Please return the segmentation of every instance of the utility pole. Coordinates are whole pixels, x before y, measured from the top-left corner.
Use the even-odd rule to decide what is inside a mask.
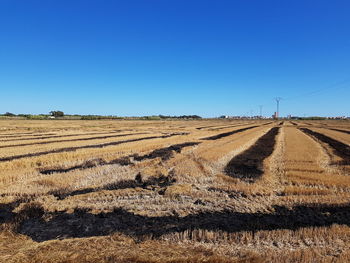
[[[260,118],[262,118],[262,111],[263,105],[259,105],[260,111]]]
[[[279,103],[281,99],[282,101],[282,98],[281,97],[277,97],[275,98],[277,105],[276,118],[278,119],[280,117],[279,114]]]

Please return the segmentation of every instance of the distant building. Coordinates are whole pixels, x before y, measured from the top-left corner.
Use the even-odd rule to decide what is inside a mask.
[[[222,115],[219,117],[217,118],[224,119],[228,119],[239,120],[256,119],[269,119],[268,117],[260,116],[232,116],[226,115]],[[273,116],[272,117],[273,119]]]
[[[349,119],[349,117],[343,116],[338,116],[334,117],[326,117],[327,119],[340,120],[344,120]]]

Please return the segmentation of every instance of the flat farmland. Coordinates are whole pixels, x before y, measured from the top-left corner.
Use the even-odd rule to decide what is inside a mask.
[[[286,262],[350,262],[350,121],[231,120],[192,120],[140,121],[136,120],[98,121],[77,121],[55,120],[48,121],[0,120],[0,262],[32,263],[37,262],[98,262],[102,263],[123,262]]]

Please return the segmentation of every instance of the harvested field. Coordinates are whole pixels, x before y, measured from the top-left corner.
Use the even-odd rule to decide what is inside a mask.
[[[230,176],[242,179],[249,181],[254,181],[264,174],[263,167],[263,163],[264,159],[271,155],[274,149],[275,143],[276,142],[275,138],[278,133],[279,128],[274,127],[264,135],[258,139],[256,143],[248,149],[242,153],[236,156],[227,164],[225,168],[225,172]]]
[[[205,140],[215,140],[228,136],[232,135],[236,133],[242,132],[250,129],[256,128],[258,126],[253,126],[245,128],[244,128],[228,132],[222,133],[212,136],[204,138],[202,139]]]
[[[0,147],[0,262],[46,263],[69,262],[144,262],[350,262],[350,256],[350,168],[349,135],[350,123],[342,121],[270,121],[259,120],[137,121],[51,121],[1,120]]]
[[[183,135],[181,134],[171,134],[167,135],[157,136],[152,136],[133,139],[118,141],[106,143],[98,144],[88,145],[73,147],[68,147],[56,149],[55,150],[39,152],[30,154],[16,155],[13,156],[0,158],[0,162],[16,160],[16,159],[20,159],[24,158],[33,157],[50,154],[54,153],[69,152],[78,150],[82,149],[95,148],[103,148],[105,147],[117,145],[125,143],[147,140],[159,138],[165,138],[174,136],[179,135]],[[135,134],[130,134],[133,135]],[[73,140],[76,141],[78,140]]]
[[[306,128],[302,128],[301,130],[306,133],[329,145],[332,149],[336,155],[337,155],[343,159],[343,163],[350,164],[350,146],[337,140],[323,134]]]
[[[23,136],[14,136],[15,138],[11,137],[11,139],[5,140],[0,140],[2,142],[24,141],[27,140],[37,140],[48,139],[59,138],[72,137],[88,135],[102,135],[107,133],[104,132],[95,132],[91,133],[88,133],[72,134],[58,135],[54,133],[48,134],[44,134],[45,135],[50,135],[48,136],[42,136],[43,134],[37,135],[32,135],[32,137],[24,136],[27,138],[20,138]],[[113,131],[108,133],[107,134],[116,133],[120,133],[117,131]],[[107,136],[109,135],[104,135]]]
[[[344,133],[349,134],[350,134],[350,130],[334,129],[334,128],[330,130],[332,130]]]
[[[100,136],[94,137],[82,138],[72,139],[56,140],[40,142],[36,142],[21,144],[20,144],[0,145],[0,148],[8,148],[19,147],[35,145],[39,145],[53,143],[70,142],[83,141],[87,141],[99,139],[103,139],[120,137],[134,135],[143,135],[147,133],[130,133],[132,134],[128,134],[110,135]]]
[[[9,141],[18,140],[26,140],[29,138],[19,139],[18,138],[31,136],[34,137],[38,138],[39,137],[49,136],[48,138],[55,135],[55,133],[44,133],[40,134],[26,133],[18,133],[20,134],[11,135],[7,135],[3,136],[3,133],[0,137],[1,139],[6,138],[10,138]],[[31,139],[30,137],[29,140]],[[7,141],[6,139],[5,141]],[[13,138],[15,139],[12,139]]]
[[[84,169],[91,168],[97,166],[114,164],[125,165],[130,165],[134,163],[130,160],[141,161],[147,159],[152,159],[159,158],[163,161],[169,160],[174,154],[174,152],[179,153],[181,152],[182,148],[197,145],[200,143],[198,142],[187,142],[185,143],[172,145],[168,147],[164,148],[157,149],[148,154],[140,156],[141,155],[135,154],[119,158],[114,160],[108,161],[101,159],[97,159],[89,160],[80,165],[62,169],[41,169],[40,172],[42,174],[48,174],[58,172],[62,173],[67,172],[78,169]]]

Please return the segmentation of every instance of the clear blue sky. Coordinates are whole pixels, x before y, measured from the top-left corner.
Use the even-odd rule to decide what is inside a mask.
[[[161,114],[171,115],[196,114],[207,117],[223,115],[259,114],[259,105],[263,105],[263,115],[271,115],[275,109],[274,96],[284,97],[281,103],[281,115],[350,115],[350,0],[293,0],[287,1],[255,0],[126,0],[122,1],[92,0],[0,0],[0,83],[1,97],[0,112],[29,113],[46,113],[52,110],[61,110],[67,113],[88,114],[109,114],[125,116]]]

